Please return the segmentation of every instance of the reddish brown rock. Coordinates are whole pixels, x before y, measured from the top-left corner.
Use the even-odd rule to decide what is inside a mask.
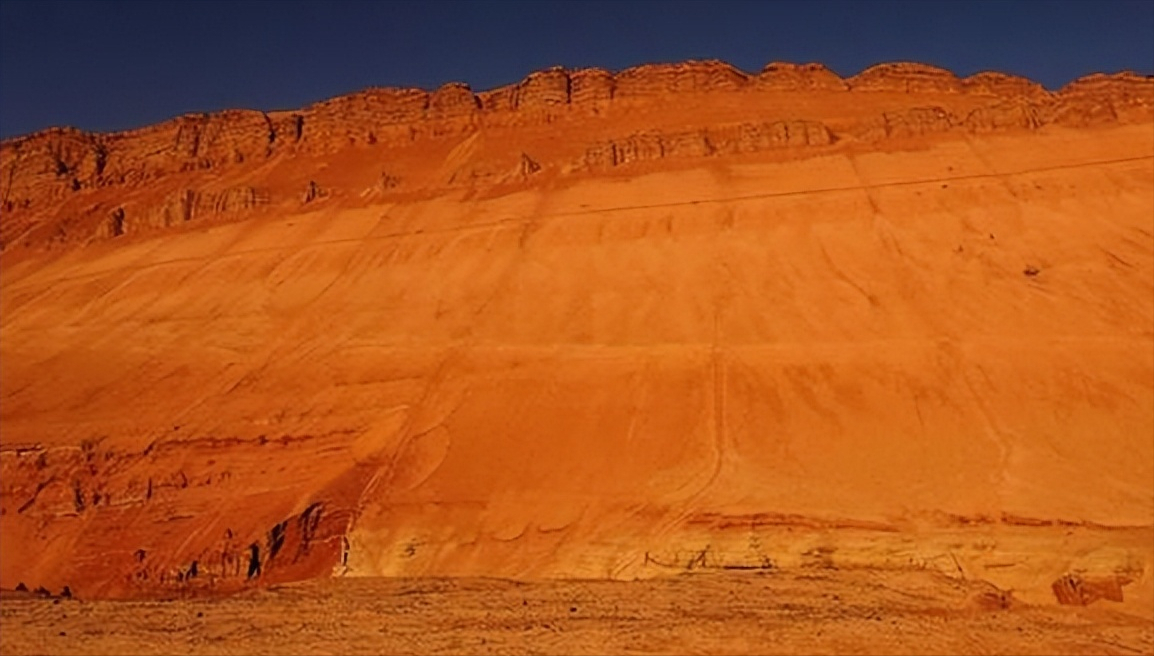
[[[790,120],[770,123],[746,123],[679,132],[646,132],[589,147],[576,164],[577,168],[597,169],[668,158],[687,158],[759,152],[770,149],[829,145],[834,138],[825,125],[816,121]]]
[[[848,84],[824,65],[813,63],[801,65],[781,62],[773,62],[765,66],[761,72],[754,80],[759,88],[796,91],[803,90],[823,90],[836,91],[848,89]]]
[[[1035,130],[1042,125],[1042,116],[1036,104],[1019,98],[1004,101],[999,103],[978,108],[972,111],[963,119],[963,123],[968,130],[975,132],[992,132],[1013,129]]]
[[[594,68],[573,71],[570,75],[570,101],[573,107],[579,111],[598,112],[605,110],[613,99],[615,83],[613,75],[604,69]]]
[[[1137,102],[1145,104],[1154,104],[1154,77],[1137,75],[1129,70],[1113,74],[1096,73],[1075,80],[1058,91],[1058,96],[1063,98],[1084,97],[1094,97],[1112,100],[1116,102]]]
[[[0,143],[0,173],[3,179],[3,209],[8,212],[58,199],[68,192],[95,185],[106,164],[99,143],[93,136],[71,128],[56,128]]]
[[[246,158],[262,159],[268,155],[270,146],[275,141],[275,135],[267,116],[261,112],[242,110],[230,110],[214,114],[204,114],[179,118],[172,157],[177,160],[183,160],[182,166],[187,168],[198,167],[210,168],[222,165],[243,163]]]
[[[708,137],[707,131],[701,130],[694,130],[685,132],[664,134],[662,138],[662,145],[664,156],[684,158],[689,157],[704,157],[714,154],[715,150]]]
[[[906,137],[948,131],[953,126],[954,122],[948,111],[941,107],[920,107],[912,108],[903,112],[887,112],[884,116],[885,121],[886,137]]]
[[[975,74],[961,80],[962,88],[966,93],[971,93],[1040,100],[1047,99],[1051,95],[1039,84],[1025,78],[997,72],[986,71]]]
[[[1064,605],[1086,606],[1102,599],[1121,603],[1124,599],[1122,587],[1128,582],[1116,576],[1096,576],[1086,577],[1075,574],[1068,574],[1052,582],[1051,588],[1058,603]]]
[[[191,189],[182,189],[170,194],[156,204],[141,204],[117,208],[108,215],[108,219],[97,226],[93,236],[100,238],[116,237],[125,234],[134,235],[191,221],[227,214],[239,214],[269,203],[268,192],[248,186],[236,186],[217,191],[202,191]]]
[[[1150,120],[1154,115],[1154,78],[1144,77],[1127,71],[1110,75],[1095,74],[1078,79],[1064,87],[1058,92],[1049,117],[1053,122],[1069,126],[1099,125],[1117,122],[1128,123]]]
[[[570,100],[570,82],[569,75],[565,69],[557,67],[532,73],[522,82],[517,87],[514,105],[516,109],[533,112],[550,109],[568,104]]]
[[[336,98],[310,106],[298,114],[284,118],[285,139],[278,140],[281,145],[303,141],[303,147],[314,153],[329,152],[351,145],[374,145],[381,142],[402,143],[408,139],[407,126],[424,120],[430,94],[416,89],[372,89],[355,94]]]
[[[514,111],[516,106],[516,99],[518,91],[518,85],[509,85],[492,90],[478,93],[477,96],[481,109],[485,114],[502,113],[506,113]]]
[[[440,119],[468,117],[479,109],[480,103],[467,84],[459,83],[449,83],[434,91],[429,97],[427,113],[428,118],[435,120]]]
[[[672,94],[718,90],[733,90],[741,87],[748,81],[748,76],[726,63],[715,61],[692,61],[681,64],[664,64],[646,65],[625,70],[615,76],[615,97],[626,98],[638,98],[651,97],[663,94]]]
[[[927,65],[903,62],[879,64],[869,68],[847,80],[849,87],[856,91],[886,91],[908,93],[956,93],[962,90],[962,83],[951,71]]]
[[[36,449],[17,455],[10,451],[0,452],[0,467],[5,479],[1,497],[32,500],[9,510],[23,517],[63,519],[77,529],[80,523],[118,523],[132,517],[157,526],[146,538],[127,543],[116,531],[96,530],[74,531],[74,548],[83,553],[102,554],[100,567],[117,572],[98,585],[85,584],[84,566],[79,562],[52,575],[55,585],[76,580],[87,595],[119,597],[178,590],[184,593],[240,589],[250,579],[268,583],[328,575],[341,561],[343,529],[352,511],[340,488],[305,472],[293,483],[307,495],[298,503],[275,503],[255,509],[250,521],[225,524],[208,531],[187,534],[181,523],[189,517],[171,513],[172,504],[207,493],[233,496],[246,475],[258,474],[260,458],[297,449],[309,441],[251,442],[212,439],[180,444],[164,444],[140,452],[105,448],[97,441],[86,441],[77,448]],[[220,447],[236,450],[232,464],[218,460]],[[258,457],[247,465],[242,462],[246,451]],[[324,458],[315,462],[323,468]]]

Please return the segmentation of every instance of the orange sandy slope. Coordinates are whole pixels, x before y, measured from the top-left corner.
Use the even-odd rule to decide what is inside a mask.
[[[855,566],[932,569],[992,582],[1031,602],[1056,603],[1053,583],[1068,574],[1121,587],[1126,609],[1154,610],[1154,133],[1149,118],[979,131],[963,129],[869,137],[839,125],[932,102],[963,115],[985,96],[796,89],[751,95],[691,94],[685,103],[641,103],[617,114],[467,131],[409,144],[360,145],[93,189],[33,207],[25,223],[96,236],[8,248],[2,259],[0,405],[0,587],[69,585],[80,594],[123,596],[345,574],[634,578],[699,567]],[[828,125],[832,140],[714,155],[642,157],[605,167],[570,164],[606,135],[798,116]],[[143,208],[195,183],[215,189],[250,183],[273,195],[267,205],[108,238],[108,201],[123,196]],[[99,206],[91,226],[62,219],[69,204]],[[385,161],[401,185],[378,183]],[[323,194],[301,202],[310,179]],[[250,578],[254,545],[262,573]]]

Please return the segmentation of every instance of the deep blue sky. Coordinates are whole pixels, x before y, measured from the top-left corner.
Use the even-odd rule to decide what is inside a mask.
[[[946,67],[962,75],[990,69],[1025,75],[1053,89],[1089,72],[1127,70],[1154,74],[1154,1],[1135,1],[1009,2],[961,0],[782,2],[544,2],[386,2],[226,1],[166,2],[0,0],[0,136],[8,137],[60,124],[101,131],[139,127],[185,113],[236,107],[283,110],[371,86],[416,86],[430,89],[449,81],[465,81],[478,91],[518,81],[529,72],[557,64],[569,67],[598,66],[616,70],[643,63],[717,58],[753,73],[769,61],[822,62],[846,77],[880,61],[913,60]]]

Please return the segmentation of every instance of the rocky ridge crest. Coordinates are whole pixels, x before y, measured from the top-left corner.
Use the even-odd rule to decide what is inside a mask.
[[[1086,76],[1053,93],[1024,78],[988,71],[962,79],[944,69],[913,63],[881,63],[845,80],[820,64],[770,63],[758,74],[749,74],[721,61],[692,61],[683,63],[641,65],[615,74],[602,69],[569,70],[558,67],[532,73],[519,83],[479,93],[459,82],[435,90],[374,88],[320,102],[296,111],[229,110],[210,114],[191,114],[135,130],[104,134],[57,127],[0,143],[0,248],[43,246],[62,241],[87,241],[260,206],[271,196],[301,197],[302,189],[279,195],[257,184],[228,184],[265,163],[280,158],[325,157],[353,148],[402,148],[459,139],[478,132],[544,130],[593,125],[601,134],[558,160],[520,151],[537,164],[532,173],[553,169],[569,173],[671,157],[705,157],[786,148],[827,148],[836,143],[912,137],[956,131],[966,133],[1139,122],[1154,119],[1154,80],[1127,72]],[[676,112],[676,105],[704,100],[748,104],[748,121],[724,121],[687,130],[652,128],[605,135],[620,118]],[[839,119],[809,109],[804,97],[846,94],[868,104],[868,98],[897,98],[896,108]],[[423,184],[424,188],[492,182],[496,171],[517,169],[517,164],[473,167]],[[141,200],[127,217],[114,198],[159,184],[163,192]],[[784,102],[797,107],[771,120],[760,119],[757,104]],[[389,170],[392,191],[408,176]],[[103,192],[86,203],[79,200],[95,192]],[[212,173],[209,183],[196,173]]]

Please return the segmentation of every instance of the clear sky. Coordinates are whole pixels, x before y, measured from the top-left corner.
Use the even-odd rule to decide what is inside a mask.
[[[0,0],[0,136],[8,137],[62,124],[100,132],[138,127],[185,113],[230,108],[287,109],[372,86],[436,87],[448,81],[464,81],[479,91],[518,81],[531,71],[552,66],[622,68],[647,63],[719,58],[753,73],[769,61],[821,62],[846,77],[880,61],[916,61],[942,66],[963,76],[986,69],[1025,75],[1053,89],[1090,72],[1127,70],[1154,74],[1154,3],[1149,0],[1010,1],[978,0],[855,1],[806,1],[555,2],[311,1],[297,0],[165,2]]]

